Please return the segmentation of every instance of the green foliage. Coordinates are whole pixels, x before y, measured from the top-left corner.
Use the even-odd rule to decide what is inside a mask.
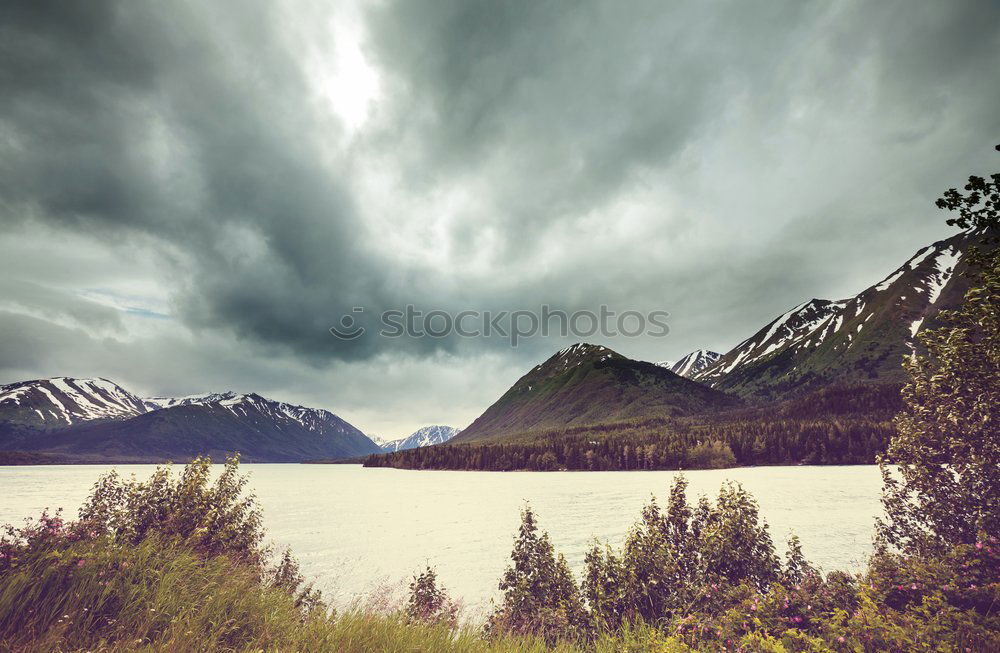
[[[421,651],[451,653],[582,653],[583,649],[564,643],[550,647],[537,638],[501,636],[487,642],[476,628],[455,628],[443,623],[414,622],[401,613],[383,615],[351,610],[332,616],[321,610],[303,613],[290,593],[263,582],[252,569],[224,555],[205,556],[178,542],[152,535],[136,545],[126,545],[108,536],[72,541],[63,534],[18,552],[17,564],[0,569],[0,651],[36,652],[71,651],[194,653],[213,652],[305,651],[339,653],[364,653],[378,651]],[[617,637],[606,637],[587,651],[649,650],[635,645],[629,649],[616,647]],[[631,642],[664,642],[668,639],[645,628],[629,635]]]
[[[442,623],[453,627],[457,622],[458,607],[450,598],[446,590],[438,585],[436,571],[428,565],[425,570],[413,578],[409,586],[409,595],[406,607],[406,614],[412,621],[428,623]]]
[[[897,418],[898,432],[881,463],[884,482],[883,500],[888,520],[878,522],[880,543],[910,552],[942,551],[951,546],[975,542],[982,531],[990,535],[1000,534],[1000,255],[996,249],[990,255],[978,254],[981,267],[977,284],[968,291],[959,310],[941,312],[943,326],[917,335],[926,353],[915,354],[904,364],[911,380],[903,390],[904,409]],[[963,196],[952,189],[939,203],[947,207],[958,207],[962,214],[949,222],[972,227],[996,222],[998,174],[991,185],[972,177],[969,196]]]
[[[802,582],[804,578],[818,575],[818,571],[809,563],[802,552],[800,540],[796,535],[792,535],[788,541],[786,557],[786,562],[781,573],[781,582],[786,585],[790,586]]]
[[[736,457],[728,444],[717,440],[706,442],[699,442],[689,451],[687,456],[690,469],[715,469],[732,467],[736,465]]]
[[[535,515],[529,506],[522,511],[521,523],[511,555],[511,563],[500,580],[499,589],[504,593],[501,601],[490,616],[486,628],[487,634],[510,633],[518,635],[530,634],[542,636],[549,643],[562,639],[579,639],[587,636],[589,620],[583,606],[575,581],[563,556],[556,555],[547,533],[539,533]]]
[[[664,622],[685,615],[699,606],[716,604],[727,588],[743,585],[758,593],[764,592],[779,578],[780,568],[766,525],[760,519],[757,504],[748,493],[736,484],[724,484],[714,505],[703,499],[693,511],[686,501],[687,480],[682,476],[675,479],[665,513],[653,499],[643,510],[641,519],[630,532],[620,556],[609,547],[596,546],[587,554],[583,590],[595,622],[604,628],[618,628],[624,623],[639,618],[652,623]]]
[[[988,179],[974,175],[970,176],[968,182],[964,187],[965,193],[953,188],[948,190],[936,202],[936,206],[940,209],[958,213],[958,217],[952,217],[946,220],[947,224],[957,226],[962,229],[975,229],[990,230],[1000,228],[1000,173],[993,173]]]
[[[266,573],[266,582],[272,587],[283,591],[294,598],[296,606],[306,612],[323,611],[326,607],[320,591],[314,588],[312,583],[307,582],[301,571],[297,560],[292,556],[290,549],[286,549],[276,567]]]
[[[153,534],[179,539],[195,549],[207,555],[225,554],[257,567],[263,567],[268,551],[263,544],[265,535],[261,522],[261,513],[254,496],[245,494],[246,477],[239,474],[239,456],[228,459],[218,479],[211,483],[211,461],[207,458],[198,458],[186,465],[178,477],[173,476],[170,466],[158,467],[148,480],[123,479],[114,471],[102,476],[95,485],[89,498],[80,511],[80,525],[99,534],[108,534],[122,542],[137,544]]]
[[[879,553],[861,579],[834,571],[824,578],[806,560],[796,539],[791,538],[786,565],[780,568],[754,500],[737,485],[724,485],[714,503],[703,498],[693,507],[687,503],[685,479],[676,480],[664,509],[651,501],[620,552],[598,545],[588,554],[583,585],[584,604],[567,565],[538,526],[533,512],[525,509],[508,570],[499,584],[504,596],[485,631],[457,625],[455,608],[430,568],[414,578],[409,602],[399,611],[386,614],[350,610],[333,615],[300,590],[302,574],[288,552],[276,568],[261,570],[239,548],[226,552],[198,537],[180,537],[187,529],[148,528],[142,540],[133,538],[143,520],[117,519],[113,528],[93,519],[66,524],[57,514],[9,532],[0,542],[0,650],[207,651],[309,650],[314,651],[576,652],[713,651],[829,651],[1000,650],[1000,546],[989,536],[933,554]],[[165,511],[166,524],[185,523]]]

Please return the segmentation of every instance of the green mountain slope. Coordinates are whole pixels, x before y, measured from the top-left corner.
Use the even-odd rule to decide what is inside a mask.
[[[467,428],[450,441],[456,443],[526,437],[541,431],[603,424],[628,420],[683,416],[738,405],[738,400],[651,363],[629,359],[603,346],[580,343],[559,352],[527,373]]]

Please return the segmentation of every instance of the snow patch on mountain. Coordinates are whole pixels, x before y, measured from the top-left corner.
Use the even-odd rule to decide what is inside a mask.
[[[935,261],[935,269],[928,280],[928,287],[929,303],[934,304],[952,277],[955,268],[961,258],[962,254],[956,247],[951,247],[946,250],[942,251]]]
[[[670,370],[679,375],[687,378],[691,378],[717,362],[722,355],[713,351],[703,349],[699,349],[686,355],[676,362],[671,365],[667,366]]]
[[[44,428],[67,426],[89,421],[125,419],[147,412],[148,408],[141,399],[111,381],[101,378],[54,377],[10,384],[0,387],[0,418],[18,412],[17,421]],[[30,421],[25,422],[25,416],[30,414]]]

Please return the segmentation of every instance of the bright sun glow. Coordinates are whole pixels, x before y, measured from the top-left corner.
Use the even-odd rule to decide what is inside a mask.
[[[378,93],[379,87],[378,73],[365,56],[363,49],[365,33],[360,23],[353,15],[353,10],[338,14],[329,20],[323,43],[314,50],[311,69],[317,89],[342,124],[348,137],[352,136],[363,127],[370,115],[371,106]]]

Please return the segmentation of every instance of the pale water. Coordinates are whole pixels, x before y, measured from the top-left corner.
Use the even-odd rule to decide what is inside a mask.
[[[367,469],[354,465],[244,464],[260,502],[270,537],[279,547],[290,546],[301,562],[304,573],[340,605],[371,594],[376,587],[399,587],[426,563],[436,566],[442,583],[475,614],[488,605],[507,561],[522,506],[529,501],[543,527],[577,572],[594,537],[619,545],[652,493],[664,503],[674,472],[579,472],[575,473],[407,471],[390,469]],[[690,502],[702,493],[714,497],[724,479],[737,481],[756,496],[780,553],[790,532],[798,534],[808,558],[825,570],[858,571],[870,553],[874,519],[880,512],[880,477],[876,466],[813,467],[803,466],[688,471]],[[43,510],[64,507],[71,518],[96,479],[111,466],[0,466],[0,523],[18,522]],[[153,468],[149,466],[119,466],[119,472],[145,477]]]

